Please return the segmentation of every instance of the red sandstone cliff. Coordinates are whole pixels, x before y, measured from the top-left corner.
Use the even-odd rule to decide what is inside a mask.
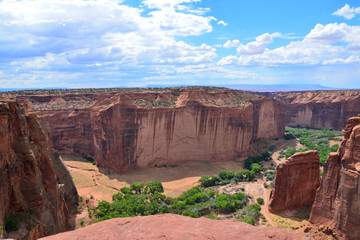
[[[354,240],[360,239],[360,115],[357,117],[350,118],[344,133],[344,139],[337,153],[333,153],[329,154],[328,158],[324,165],[324,171],[320,187],[317,191],[310,218],[310,222],[316,224],[320,224],[333,226],[345,235],[347,239]]]
[[[83,96],[85,104],[81,105],[81,94],[71,98],[67,95],[41,96],[19,96],[29,99],[42,117],[48,121],[54,147],[63,154],[69,154],[93,156],[99,165],[114,169],[119,172],[123,172],[130,168],[151,166],[188,161],[229,161],[247,156],[252,140],[260,138],[282,138],[284,129],[284,113],[283,104],[279,101],[246,92],[215,88],[207,89],[199,87],[195,88],[180,88],[156,90],[129,91],[108,93],[101,93]],[[69,106],[78,106],[73,109]]]
[[[146,239],[150,240],[165,239],[196,239],[200,240],[211,239],[224,239],[261,240],[274,239],[278,240],[293,239],[312,239],[307,234],[285,229],[280,229],[269,227],[257,227],[241,222],[236,222],[228,220],[213,220],[205,218],[193,218],[177,215],[167,214],[165,215],[157,215],[151,216],[113,219],[91,225],[87,227],[73,231],[59,234],[44,238],[49,240],[78,239],[96,240],[101,239],[115,240],[116,239]]]
[[[297,153],[287,159],[282,165],[278,165],[276,170],[275,185],[270,194],[269,209],[272,212],[276,212],[309,206],[311,206],[314,201],[316,190],[319,186],[320,182],[319,155],[317,151],[312,150],[309,151]]]
[[[99,165],[109,168],[113,168],[120,172],[132,167],[143,167],[190,161],[227,161],[246,156],[253,139],[264,137],[272,138],[281,137],[283,133],[282,108],[281,103],[266,99],[258,100],[254,103],[246,102],[240,107],[218,107],[206,99],[224,101],[229,100],[235,93],[229,92],[219,96],[213,96],[203,91],[197,92],[188,92],[178,98],[182,99],[176,102],[175,107],[151,109],[139,107],[134,103],[139,99],[151,99],[152,95],[119,94],[110,99],[105,99],[106,103],[99,102],[92,107],[92,117],[94,121],[94,155]]]
[[[63,171],[65,167],[57,155],[53,154],[50,141],[47,134],[43,129],[35,114],[27,112],[24,105],[17,102],[5,100],[0,100],[0,225],[2,230],[0,236],[19,239],[32,239],[64,231],[69,230],[69,207],[74,204],[74,198],[77,198],[77,192],[70,176],[68,172]],[[19,227],[19,231],[5,231],[11,221],[13,222],[12,226]]]
[[[360,90],[324,90],[322,91],[292,92],[262,93],[263,95],[281,100],[285,104],[286,126],[298,126],[322,129],[320,128],[329,128],[331,127],[337,130],[342,130],[346,125],[347,119],[360,113]]]

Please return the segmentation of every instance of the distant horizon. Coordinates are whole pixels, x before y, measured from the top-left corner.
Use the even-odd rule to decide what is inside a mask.
[[[294,91],[310,91],[333,90],[359,90],[360,88],[333,88],[325,86],[318,84],[240,84],[238,85],[212,85],[214,86],[208,85],[151,85],[140,87],[116,87],[94,88],[63,88],[59,87],[37,88],[0,88],[0,92],[21,91],[42,90],[46,91],[47,90],[65,90],[88,89],[109,89],[113,88],[117,89],[126,88],[130,89],[132,88],[136,89],[141,88],[145,89],[148,88],[165,88],[188,87],[222,87],[231,89],[236,90],[241,90],[255,92],[278,92],[285,91],[289,92]]]
[[[284,84],[300,83],[305,84],[318,84],[332,88],[360,88],[360,2],[353,0],[327,1],[327,0],[280,1],[257,0],[251,1],[175,0],[23,0],[0,0],[0,89],[21,88],[108,88],[120,86],[127,88],[143,87],[147,85],[194,85],[215,86],[219,85]]]

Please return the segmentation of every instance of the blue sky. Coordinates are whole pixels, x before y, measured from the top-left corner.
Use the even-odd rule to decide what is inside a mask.
[[[0,88],[25,88],[58,87],[83,88],[90,87],[142,87],[148,85],[215,85],[238,84],[320,84],[331,87],[360,88],[360,1],[324,0],[311,1],[225,0],[53,0],[2,0],[0,4]]]

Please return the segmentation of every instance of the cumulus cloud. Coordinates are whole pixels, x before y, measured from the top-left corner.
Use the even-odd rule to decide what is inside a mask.
[[[257,37],[256,36],[256,41],[248,43],[249,44],[244,45],[240,45],[237,49],[237,53],[240,54],[249,55],[260,54],[264,52],[266,48],[266,46],[273,42],[273,39],[271,35],[267,33],[264,34]]]
[[[142,9],[126,6],[121,1],[101,0],[25,0],[19,1],[5,0],[0,2],[0,31],[2,36],[0,40],[0,62],[14,62],[18,70],[22,65],[25,70],[32,66],[37,69],[47,69],[53,63],[48,59],[55,59],[63,63],[90,66],[126,64],[132,65],[157,63],[166,64],[175,64],[210,62],[216,56],[215,49],[205,44],[194,46],[175,39],[176,36],[193,36],[212,31],[211,22],[216,18],[209,16],[203,16],[192,13],[190,8],[181,12],[177,9],[184,4],[199,0],[143,0],[143,6],[150,9],[147,16],[142,16]],[[204,9],[198,10],[203,13]]]
[[[355,15],[360,13],[360,7],[354,8],[355,7],[351,7],[347,4],[345,4],[344,7],[341,8],[334,12],[333,15],[340,16],[341,16],[347,19],[351,19],[355,17]]]
[[[225,48],[238,47],[242,45],[240,41],[236,39],[234,40],[229,40],[222,46]]]
[[[306,35],[302,41],[294,41],[285,46],[273,49],[267,49],[266,45],[272,42],[272,38],[270,34],[263,34],[256,38],[256,41],[238,47],[237,52],[240,56],[233,55],[222,58],[218,63],[220,65],[256,66],[281,66],[290,65],[303,66],[326,65],[338,63],[339,64],[344,64],[357,63],[359,58],[360,53],[358,52],[360,40],[360,26],[350,26],[344,23],[340,24],[335,23],[326,25],[318,24]]]

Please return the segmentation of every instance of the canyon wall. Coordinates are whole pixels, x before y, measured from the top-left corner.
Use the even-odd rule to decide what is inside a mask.
[[[297,126],[321,129],[322,128],[328,128],[332,127],[336,130],[341,130],[345,128],[347,119],[360,113],[360,90],[324,90],[322,91],[291,92],[260,93],[263,95],[277,99],[282,101],[285,106],[286,126]]]
[[[129,168],[154,166],[180,162],[219,161],[228,161],[247,156],[252,140],[263,137],[270,138],[283,137],[284,122],[280,120],[283,112],[281,103],[269,99],[258,100],[255,104],[249,103],[240,107],[220,107],[208,103],[200,98],[204,92],[195,93],[190,92],[182,100],[177,102],[174,108],[159,108],[155,109],[141,108],[131,103],[134,96],[122,94],[114,97],[106,104],[99,103],[92,107],[92,116],[94,123],[94,156],[100,166],[115,169],[119,172],[125,171]],[[141,100],[150,96],[140,96]],[[229,97],[226,93],[222,100]]]
[[[36,239],[40,237],[68,230],[70,225],[69,218],[69,208],[74,204],[77,199],[77,193],[69,173],[62,171],[65,167],[56,154],[54,156],[51,146],[50,140],[46,131],[42,127],[36,115],[25,110],[25,104],[10,100],[0,100],[0,230],[1,228],[0,236],[5,237],[19,239]]]
[[[328,158],[324,165],[324,171],[320,186],[317,191],[310,218],[310,223],[325,225],[329,225],[334,227],[345,235],[347,239],[352,240],[360,239],[360,115],[357,117],[353,117],[348,120],[348,124],[344,132],[344,139],[337,153],[333,153],[329,154]]]
[[[280,101],[247,92],[233,90],[222,88],[208,88],[195,87],[191,88],[151,89],[133,90],[118,92],[78,94],[74,98],[74,93],[65,95],[55,94],[50,97],[45,95],[38,96],[28,95],[16,96],[27,99],[40,116],[48,122],[54,148],[62,154],[84,155],[94,157],[98,165],[103,167],[112,168],[119,172],[126,172],[129,168],[154,166],[187,161],[229,161],[246,157],[251,149],[251,142],[259,138],[283,138],[285,122],[283,105]]]
[[[282,164],[277,166],[276,171],[276,175],[274,183],[274,187],[270,193],[269,208],[270,212],[277,212],[309,206],[314,202],[316,191],[320,184],[320,179],[319,156],[318,152],[313,150],[297,153],[290,157]]]

